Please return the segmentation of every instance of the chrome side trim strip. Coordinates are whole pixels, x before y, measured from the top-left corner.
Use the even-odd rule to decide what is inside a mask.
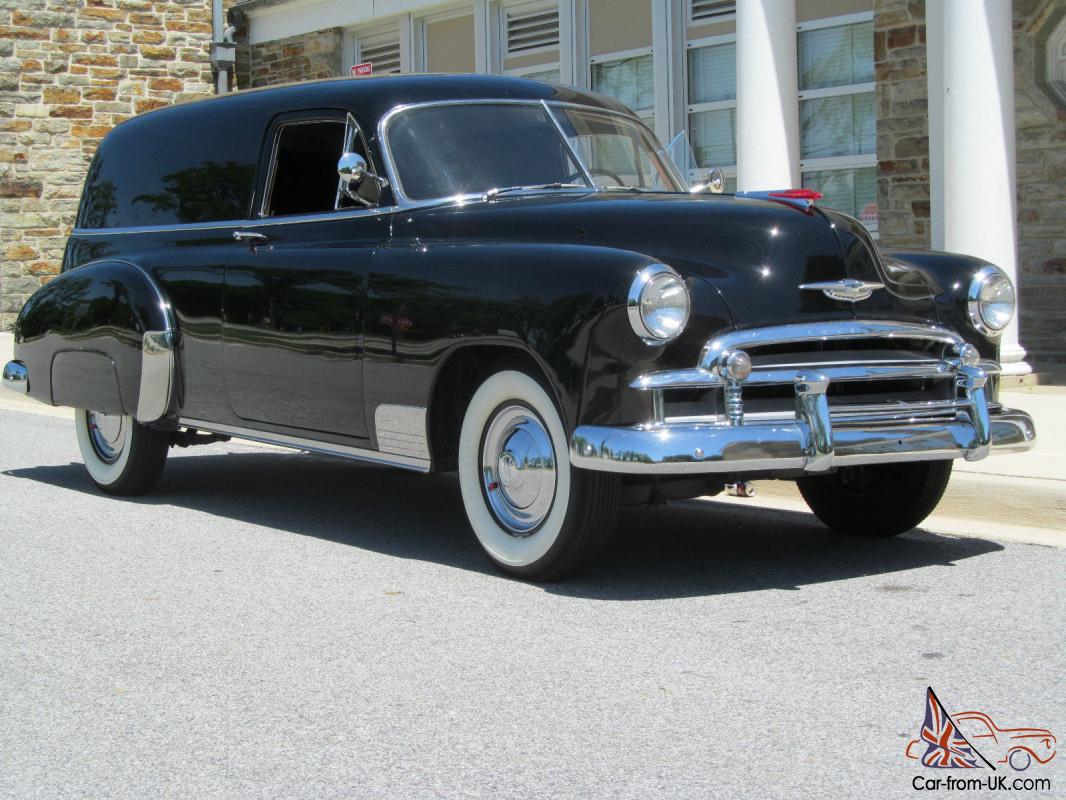
[[[705,344],[698,364],[703,370],[712,370],[721,354],[728,350],[810,341],[836,341],[858,339],[915,339],[951,345],[961,345],[966,342],[961,336],[945,328],[931,325],[886,321],[840,320],[828,322],[788,324],[727,332]]]
[[[188,428],[279,446],[401,468],[428,474],[431,468],[430,460],[366,449],[234,426],[193,419],[181,418],[179,424]]]
[[[202,223],[177,223],[169,225],[154,225],[100,228],[75,228],[71,235],[84,236],[106,236],[122,234],[146,234],[191,231],[246,229],[268,226],[304,224],[349,219],[355,216],[373,216],[392,213],[398,210],[397,205],[377,208],[354,208],[338,211],[277,217],[224,220]]]
[[[4,388],[23,394],[27,394],[29,390],[28,369],[20,362],[12,360],[6,363],[3,370],[2,377],[2,383]]]
[[[381,452],[428,460],[430,459],[427,428],[427,411],[425,407],[403,405],[381,404],[375,410],[375,435],[378,448]]]

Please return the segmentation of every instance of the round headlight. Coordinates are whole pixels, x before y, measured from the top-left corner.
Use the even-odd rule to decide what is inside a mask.
[[[665,265],[655,264],[641,270],[636,275],[630,289],[628,300],[629,317],[634,330],[641,338],[650,343],[664,343],[672,340],[681,334],[688,320],[690,305],[688,291],[679,275]]]
[[[998,336],[1007,326],[1013,317],[1016,304],[1015,288],[1009,277],[999,268],[990,265],[979,270],[972,280],[968,292],[968,310],[971,321],[976,329],[987,336]]]

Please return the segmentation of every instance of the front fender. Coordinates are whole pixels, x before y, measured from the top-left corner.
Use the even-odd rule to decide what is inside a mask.
[[[54,405],[88,408],[106,413],[135,415],[140,422],[153,422],[165,416],[171,406],[176,381],[174,352],[176,333],[169,303],[153,280],[142,269],[123,261],[99,261],[65,272],[37,291],[23,307],[15,326],[15,358],[28,368],[30,397]]]
[[[998,338],[989,338],[980,333],[972,324],[967,309],[967,294],[970,283],[976,273],[989,263],[975,257],[938,251],[910,250],[893,250],[882,253],[887,268],[892,272],[908,271],[921,277],[933,294],[939,318],[945,326],[957,332],[977,347],[983,358],[998,360]]]
[[[526,352],[540,365],[557,398],[568,430],[583,422],[586,390],[594,381],[601,391],[599,374],[613,375],[617,384],[628,371],[627,360],[641,358],[645,349],[627,324],[616,342],[613,323],[600,324],[624,315],[625,298],[635,273],[656,260],[641,253],[605,247],[549,243],[436,243],[420,242],[389,245],[376,251],[368,285],[365,378],[368,416],[381,404],[413,403],[426,406],[451,354],[471,346],[510,348]],[[595,419],[617,414],[617,408],[601,409]]]

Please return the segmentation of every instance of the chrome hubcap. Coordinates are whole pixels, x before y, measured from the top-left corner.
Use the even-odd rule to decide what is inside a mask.
[[[122,453],[126,442],[127,431],[126,418],[121,415],[113,415],[89,411],[87,415],[87,424],[91,442],[94,450],[99,458],[106,463],[114,463]]]
[[[555,454],[550,436],[541,421],[527,407],[515,405],[500,409],[487,428],[482,448],[481,468],[485,495],[496,520],[514,537],[524,538],[533,534],[550,513],[556,490],[556,475]]]

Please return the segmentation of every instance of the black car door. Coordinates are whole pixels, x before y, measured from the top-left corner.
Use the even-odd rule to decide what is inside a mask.
[[[363,319],[366,282],[375,247],[388,236],[388,216],[372,199],[350,200],[339,191],[337,160],[346,149],[365,154],[366,145],[354,120],[344,112],[327,110],[285,114],[274,120],[267,137],[255,219],[234,232],[233,255],[228,262],[225,277],[223,349],[226,392],[234,415],[256,427],[271,426],[365,438],[368,434],[363,405]]]

